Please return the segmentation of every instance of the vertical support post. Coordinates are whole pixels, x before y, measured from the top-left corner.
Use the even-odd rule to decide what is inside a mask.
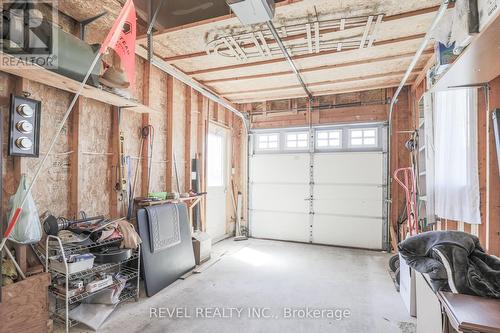
[[[192,94],[192,89],[189,85],[185,85],[185,96],[186,100],[185,107],[185,132],[184,139],[185,137],[184,164],[184,191],[186,192],[190,190],[191,186],[191,136],[192,114],[192,100],[191,102]]]
[[[150,153],[149,149],[150,145],[149,145],[147,140],[142,140],[142,155],[141,159],[137,165],[141,167],[141,196],[148,196],[149,177],[152,175],[149,175],[149,164],[150,162],[149,157]],[[146,62],[144,67],[143,74],[143,104],[150,107],[150,85],[151,79],[152,65],[148,62]],[[146,127],[150,125],[150,114],[142,114],[141,133],[142,138],[142,128]],[[151,139],[151,136],[148,138]]]
[[[200,168],[200,191],[205,193],[206,189],[206,147],[208,120],[209,115],[208,108],[209,104],[207,99],[202,95],[198,93],[198,108],[199,112],[198,123],[198,149]],[[201,225],[201,230],[204,231],[206,230],[206,196],[204,196],[200,203],[201,211],[200,217]]]
[[[166,124],[166,160],[167,158],[166,167],[166,191],[172,192],[174,187],[173,186],[173,154],[174,140],[173,129],[173,110],[174,88],[174,79],[171,75],[167,75],[167,106],[166,113],[167,111]]]
[[[213,102],[214,103],[211,103],[213,107],[212,112],[212,120],[216,122],[219,122],[219,106],[218,104]]]
[[[28,268],[27,259],[27,250],[26,245],[19,244],[15,244],[14,247],[16,255],[16,259],[19,266],[23,273],[26,273]],[[14,172],[13,177],[15,181],[15,184],[19,184],[22,174],[27,173],[26,163],[23,163],[22,157],[13,157],[14,167]],[[21,96],[28,91],[28,86],[29,82],[25,78],[17,77],[15,84],[15,94]]]
[[[71,143],[72,151],[70,162],[70,204],[69,213],[76,217],[80,209],[80,181],[79,166],[81,154],[79,142],[80,119],[80,115],[83,110],[83,98],[79,97],[75,105],[75,107],[71,116],[71,125],[72,131],[70,139]]]
[[[117,217],[119,213],[118,206],[118,198],[121,194],[121,186],[119,186],[121,181],[120,176],[120,159],[121,157],[119,153],[120,137],[120,123],[119,125],[120,117],[120,111],[118,107],[113,106],[111,107],[112,113],[111,115],[112,119],[111,139],[109,145],[109,150],[113,153],[108,156],[108,166],[111,171],[111,176],[109,180],[110,196],[109,209],[109,213],[111,218]],[[123,197],[120,199],[125,200]]]

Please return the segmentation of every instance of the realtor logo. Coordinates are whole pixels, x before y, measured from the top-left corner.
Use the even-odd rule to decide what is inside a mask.
[[[57,17],[58,12],[56,0],[3,0],[1,5],[2,13],[0,24],[1,34],[0,45],[1,57],[0,68],[9,66],[22,67],[33,64],[54,70],[57,66]]]

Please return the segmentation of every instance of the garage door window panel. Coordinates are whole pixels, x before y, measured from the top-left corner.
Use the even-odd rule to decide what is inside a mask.
[[[274,151],[279,150],[280,145],[279,143],[280,135],[276,133],[271,133],[273,134],[259,134],[257,137],[257,150],[264,151]]]
[[[318,131],[316,135],[316,147],[319,149],[338,149],[342,148],[342,130],[331,130],[327,131]]]
[[[378,147],[378,128],[356,128],[349,130],[349,146],[353,148],[370,147]]]
[[[309,146],[308,137],[308,133],[306,132],[299,132],[297,133],[287,133],[286,135],[285,148],[288,149],[303,150],[308,148]]]

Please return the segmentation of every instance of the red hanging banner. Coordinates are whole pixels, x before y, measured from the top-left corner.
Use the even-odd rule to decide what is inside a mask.
[[[135,87],[135,54],[136,32],[136,13],[134,4],[132,0],[127,0],[124,6],[102,45],[100,51],[101,54],[105,53],[108,47],[114,49],[119,56],[124,70],[130,83],[131,90]]]

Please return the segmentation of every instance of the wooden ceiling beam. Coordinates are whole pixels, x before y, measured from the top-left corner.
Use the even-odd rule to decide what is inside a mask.
[[[208,56],[207,55],[206,51],[202,51],[193,53],[162,58],[166,61],[170,62],[188,59],[191,59],[204,56]],[[303,39],[309,39],[307,31],[306,33],[298,34],[290,36],[282,37],[282,40],[285,42]],[[341,30],[338,28],[328,28],[330,29],[325,29],[321,31],[322,35],[336,32]],[[255,43],[246,44],[240,45],[240,49],[251,49],[255,47]],[[277,43],[275,39],[264,39],[264,42],[269,45],[273,45]],[[222,51],[229,51],[229,47],[219,49]],[[361,25],[358,27],[362,27],[366,25]]]
[[[408,58],[412,58],[415,54],[415,52],[409,52],[405,53],[399,54],[394,55],[348,62],[329,65],[305,68],[301,69],[301,73],[306,73],[348,67],[367,64],[374,63],[396,60],[400,60]],[[223,82],[236,81],[240,81],[264,78],[269,77],[273,77],[289,75],[294,73],[290,70],[288,71],[275,72],[267,73],[250,75],[207,80],[201,80],[200,82],[207,84],[219,83]],[[433,54],[433,49],[423,51],[423,55]]]
[[[437,5],[432,7],[424,8],[416,10],[393,15],[387,16],[384,17],[383,22],[391,21],[396,20],[402,19],[414,16],[428,14],[428,13],[437,12],[441,5]],[[448,5],[448,9],[453,8],[454,8],[455,4],[451,1]]]
[[[394,15],[387,16],[383,17],[382,22],[387,22],[395,20],[402,19],[410,17],[423,15],[437,11],[439,8],[439,6],[435,6],[412,11]],[[188,54],[178,55],[170,57],[165,57],[164,60],[168,62],[171,62],[205,56],[208,54],[204,51],[201,51]],[[307,34],[305,33],[286,37],[282,37],[284,41],[289,41],[307,38]],[[321,31],[322,35],[329,33],[337,32],[343,30],[340,26],[339,28],[335,28],[325,29]],[[254,47],[254,43],[247,44],[241,45],[241,49],[250,49]],[[276,41],[272,39],[269,39],[265,41],[271,45],[276,43]],[[226,49],[222,47],[221,51]],[[138,38],[141,42],[143,39]]]
[[[402,19],[414,16],[423,15],[434,12],[438,11],[439,7],[440,8],[439,4],[438,6],[434,6],[420,9],[407,12],[403,12],[401,13],[388,16],[383,17],[383,22],[385,22]]]
[[[386,78],[400,77],[405,74],[405,70],[401,71],[398,71],[386,73],[380,73],[362,76],[344,78],[342,79],[322,81],[307,83],[307,87],[313,87],[329,85],[341,83],[357,82],[357,81],[378,79],[388,77]],[[295,89],[301,88],[301,85],[290,85],[286,86],[282,86],[274,88],[255,89],[243,91],[219,92],[226,97],[233,95],[249,94],[263,92],[276,92],[284,90]],[[414,69],[413,74],[417,74],[425,68],[422,67]]]
[[[197,75],[202,74],[222,71],[249,67],[253,67],[263,65],[285,62],[287,60],[281,57],[279,58],[271,59],[249,63],[210,68],[192,71],[185,74],[190,75]],[[418,34],[414,35],[385,40],[378,41],[374,43],[374,46],[388,45],[411,40],[415,40],[423,38],[426,34]],[[334,50],[322,51],[319,53],[311,54],[307,54],[292,56],[292,59],[295,60],[305,59],[334,54],[340,51]],[[345,49],[339,52],[346,52]]]
[[[337,94],[353,92],[358,92],[370,90],[377,89],[393,88],[398,86],[401,80],[392,80],[394,81],[389,81],[383,84],[363,85],[352,87],[342,88],[338,88],[321,91],[313,92],[314,96],[317,97],[325,95]],[[234,103],[242,104],[247,103],[261,102],[267,100],[279,100],[293,98],[306,98],[305,94],[302,92],[285,95],[281,95],[274,97],[266,96],[268,97],[257,97],[251,98],[235,99],[230,100]],[[414,81],[410,79],[407,83],[408,87],[412,85]]]

